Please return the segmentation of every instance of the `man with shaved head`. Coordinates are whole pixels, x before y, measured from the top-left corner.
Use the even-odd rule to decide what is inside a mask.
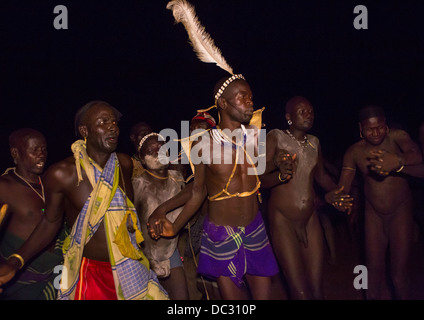
[[[45,207],[45,200],[44,187],[41,177],[47,160],[47,145],[44,135],[38,131],[30,128],[23,128],[12,132],[9,137],[10,152],[16,167],[9,168],[0,178],[0,203],[8,208],[3,221],[4,226],[0,238],[0,251],[1,259],[5,260],[13,257],[13,253],[27,240],[39,222],[43,219]],[[53,271],[54,267],[61,264],[63,259],[60,248],[54,250],[55,236],[45,249],[34,257],[32,262],[20,270],[16,278],[5,287],[4,292],[0,295],[0,299],[17,300],[23,299],[32,300],[56,299],[56,291],[52,285],[55,275]]]
[[[394,289],[394,299],[408,299],[408,266],[414,228],[412,210],[412,196],[408,182],[403,175],[403,169],[422,163],[422,157],[419,147],[404,130],[389,128],[383,108],[373,105],[362,107],[359,113],[359,131],[361,139],[348,148],[344,156],[343,166],[338,186],[343,186],[346,193],[350,190],[356,171],[362,176],[365,201],[365,236],[366,266],[368,270],[368,288],[366,292],[367,299],[382,299],[382,290],[385,281],[387,252],[389,251],[390,274]]]
[[[337,204],[339,210],[346,210],[350,205],[351,198],[341,193],[336,184],[324,169],[319,138],[306,133],[312,128],[314,120],[314,110],[311,103],[305,97],[295,96],[286,103],[285,118],[290,128],[286,130],[274,129],[267,134],[266,145],[266,173],[261,176],[262,186],[272,188],[268,204],[268,213],[272,244],[281,268],[289,287],[289,298],[294,299],[323,299],[323,287],[322,283],[323,265],[323,234],[314,202],[315,198],[314,180],[329,194],[325,197],[329,203]]]

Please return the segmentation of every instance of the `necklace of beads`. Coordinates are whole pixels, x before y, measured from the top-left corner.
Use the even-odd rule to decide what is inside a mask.
[[[306,135],[305,134],[303,142],[301,142],[297,139],[294,136],[287,128],[286,130],[285,130],[288,135],[300,146],[298,147],[305,148],[308,144],[308,140]]]
[[[236,149],[238,147],[242,147],[246,144],[247,136],[247,131],[244,125],[242,123],[241,128],[243,136],[243,140],[242,142],[238,144],[231,140],[218,126],[214,129],[211,130],[213,139],[216,143],[224,145],[225,144],[231,144],[232,148]]]

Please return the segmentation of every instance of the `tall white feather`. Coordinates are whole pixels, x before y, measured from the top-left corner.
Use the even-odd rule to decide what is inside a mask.
[[[220,50],[214,43],[214,41],[211,37],[205,30],[204,26],[202,26],[197,17],[193,6],[185,0],[173,0],[168,3],[166,7],[167,9],[172,10],[175,21],[183,24],[188,34],[190,42],[197,56],[202,62],[209,63],[214,63],[231,74],[233,74],[233,68],[227,63]]]

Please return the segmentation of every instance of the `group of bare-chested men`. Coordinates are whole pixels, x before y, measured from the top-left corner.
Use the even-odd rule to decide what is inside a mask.
[[[266,134],[266,168],[263,174],[250,174],[255,165],[246,151],[251,143],[256,153],[259,129],[249,124],[254,111],[250,86],[244,79],[238,79],[231,82],[216,102],[220,120],[216,127],[204,126],[209,129],[194,144],[206,146],[230,150],[232,161],[221,163],[206,161],[194,164],[194,178],[186,187],[181,174],[159,161],[158,154],[164,143],[146,123],[130,134],[137,152],[133,158],[123,153],[117,153],[122,177],[119,182],[127,197],[135,204],[145,239],[143,249],[150,262],[150,266],[161,278],[161,282],[171,299],[187,299],[188,295],[184,273],[175,238],[193,215],[206,206],[198,265],[198,273],[217,282],[222,299],[273,299],[271,278],[281,272],[288,285],[288,298],[293,299],[324,299],[323,286],[324,236],[315,204],[315,182],[325,190],[325,201],[340,211],[351,213],[353,200],[349,194],[357,172],[363,177],[366,262],[369,283],[367,293],[367,299],[381,299],[386,252],[390,249],[390,268],[396,299],[408,298],[408,265],[413,233],[412,197],[405,174],[423,177],[421,149],[404,130],[389,129],[383,110],[376,106],[365,106],[359,113],[360,140],[346,150],[338,182],[325,171],[319,138],[308,133],[314,123],[314,108],[305,97],[294,97],[287,102],[285,112],[286,130],[274,129]],[[0,204],[7,204],[7,212],[3,229],[21,239],[19,246],[3,255],[0,271],[0,284],[7,295],[8,285],[20,277],[27,265],[43,252],[48,252],[65,220],[71,228],[92,190],[87,178],[78,182],[75,159],[71,157],[52,165],[42,177],[47,155],[46,140],[40,132],[30,129],[20,129],[10,136],[10,151],[16,167],[0,178]],[[98,100],[80,113],[76,125],[79,135],[85,139],[87,154],[100,168],[104,167],[110,156],[117,149],[119,112],[107,103]],[[110,261],[102,224],[84,248],[83,256],[94,261]],[[271,189],[266,212],[260,212],[258,202],[259,187]],[[225,129],[240,133],[242,143],[236,143],[224,134]],[[255,135],[243,140],[245,130],[254,130]]]

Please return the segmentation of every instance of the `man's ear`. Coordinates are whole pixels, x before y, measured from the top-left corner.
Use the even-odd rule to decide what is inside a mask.
[[[84,125],[80,125],[78,128],[79,133],[81,137],[85,139],[87,137],[88,133],[87,127]]]
[[[286,113],[285,116],[285,117],[287,121],[291,120],[291,116],[290,113]]]
[[[218,109],[220,108],[224,110],[226,109],[228,105],[226,99],[222,97],[220,97],[219,99],[218,97],[217,104]]]
[[[15,164],[16,164],[18,159],[19,159],[19,153],[17,148],[16,147],[12,147],[11,149],[10,147],[10,153],[13,159]]]
[[[359,121],[358,123],[359,129],[359,133],[361,140],[363,137],[362,130],[363,128],[361,123]]]
[[[136,138],[135,134],[130,134],[130,136],[129,137],[131,142],[135,143],[136,142]]]

